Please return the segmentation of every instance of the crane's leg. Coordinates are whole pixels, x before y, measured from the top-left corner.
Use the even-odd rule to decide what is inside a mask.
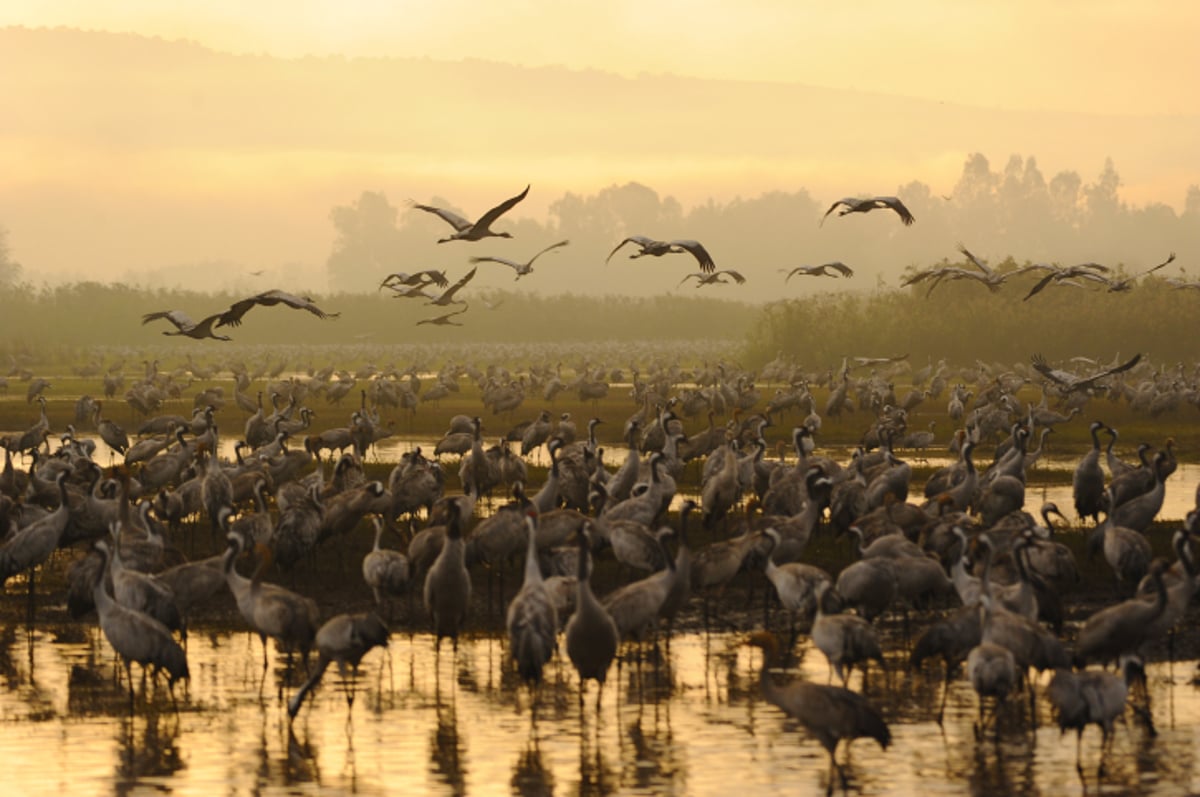
[[[939,727],[943,727],[944,714],[951,678],[951,673],[952,669],[950,663],[946,662],[944,675],[941,689],[942,693],[937,716],[937,723]]]

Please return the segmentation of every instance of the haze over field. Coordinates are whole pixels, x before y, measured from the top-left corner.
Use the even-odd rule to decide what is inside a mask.
[[[519,288],[546,293],[576,290],[655,294],[672,289],[691,263],[617,260],[605,271],[602,258],[624,234],[702,238],[721,267],[739,268],[752,278],[737,298],[777,298],[777,268],[840,258],[856,265],[856,289],[896,283],[904,267],[951,257],[960,237],[985,258],[1095,259],[1141,267],[1176,249],[1181,267],[1194,271],[1200,248],[1178,216],[1199,212],[1200,112],[1191,80],[1200,72],[1200,59],[1179,41],[1197,32],[1197,10],[1183,2],[1135,12],[1118,3],[1014,4],[1003,12],[929,1],[898,10],[872,2],[854,12],[712,2],[693,14],[663,3],[576,12],[533,1],[501,13],[465,3],[406,4],[403,13],[369,2],[344,11],[316,2],[243,8],[217,2],[164,15],[150,4],[132,2],[102,12],[86,4],[15,4],[0,35],[7,112],[0,134],[0,221],[12,256],[33,282],[86,278],[203,289],[213,283],[259,286],[246,272],[265,269],[265,280],[318,290],[362,289],[388,271],[435,267],[463,271],[470,254],[524,258],[573,228],[573,246],[548,257]],[[330,211],[360,203],[366,191],[387,201],[405,247],[363,264],[356,280],[329,279],[325,267],[339,237]],[[472,217],[531,182],[530,196],[498,225],[518,233],[514,241],[434,246],[445,225],[404,208],[407,198],[448,206]],[[1026,187],[1005,200],[1018,207],[1032,191],[1050,195],[1063,174],[1079,219],[990,219],[967,200],[987,183],[999,194],[1009,178]],[[886,212],[815,224],[830,202],[844,195],[902,193],[919,220],[907,230]],[[1096,222],[1090,190],[1099,187],[1127,214],[1124,235]],[[479,276],[484,287],[514,287],[499,266]],[[617,209],[599,224],[595,208]]]

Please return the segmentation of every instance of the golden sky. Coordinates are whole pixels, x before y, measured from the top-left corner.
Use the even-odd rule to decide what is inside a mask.
[[[1200,108],[1195,79],[1200,73],[1200,4],[1187,0],[1009,0],[986,2],[955,0],[820,0],[611,0],[601,3],[524,0],[485,2],[478,0],[193,0],[164,3],[159,0],[7,0],[0,18],[4,24],[80,27],[191,39],[217,49],[288,56],[318,54],[426,56],[441,59],[472,57],[526,65],[561,65],[633,74],[649,72],[712,78],[782,81],[883,92],[980,106],[1118,113],[1196,113]]]
[[[195,262],[257,267],[301,263],[318,274],[334,239],[328,211],[368,190],[384,191],[392,202],[448,198],[469,213],[532,182],[537,188],[513,215],[545,220],[548,206],[568,191],[584,195],[635,180],[690,206],[805,188],[821,203],[849,194],[890,193],[914,180],[948,194],[970,153],[983,152],[999,172],[1010,156],[1035,157],[1046,177],[1072,170],[1091,182],[1110,156],[1120,173],[1122,198],[1131,203],[1161,202],[1180,209],[1189,185],[1200,184],[1200,90],[1200,4],[1187,0],[1136,3],[1111,0],[907,0],[903,2],[609,0],[605,2],[420,0],[212,0],[163,3],[159,0],[7,0],[0,9],[0,29],[75,29],[159,37],[170,46],[143,39],[16,36],[0,57],[9,119],[0,121],[0,221],[12,250],[32,275],[117,278]],[[942,257],[947,243],[932,230],[920,259]],[[1044,259],[1060,254],[1033,250],[1027,256]],[[568,67],[517,72],[505,67]]]

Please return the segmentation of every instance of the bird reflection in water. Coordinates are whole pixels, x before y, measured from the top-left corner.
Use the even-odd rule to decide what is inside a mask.
[[[544,760],[536,737],[530,739],[526,746],[521,752],[517,760],[510,783],[512,793],[526,797],[540,797],[554,794],[555,779],[551,770]]]
[[[651,720],[646,719],[647,709],[639,705],[635,716],[626,728],[626,739],[631,750],[622,750],[622,760],[626,762],[627,770],[622,782],[635,784],[638,789],[660,791],[665,784],[672,783],[681,768],[675,758],[675,751],[668,704],[654,705]]]
[[[617,774],[605,763],[599,736],[600,730],[598,723],[594,741],[585,728],[580,735],[579,777],[578,794],[582,797],[600,797],[614,793],[619,783]]]
[[[178,744],[180,725],[179,717],[176,713],[150,710],[137,717],[127,716],[121,721],[117,752],[118,756],[115,778],[117,783],[132,783],[144,778],[169,776],[183,769],[185,765]],[[118,784],[117,791],[122,791]]]
[[[288,786],[305,783],[320,784],[319,753],[315,745],[309,742],[306,734],[303,740],[297,736],[292,724],[288,722],[276,729],[286,734],[286,738],[281,746],[283,754],[276,760],[268,740],[268,714],[274,711],[263,707],[258,754],[259,758],[258,783],[281,783]]]
[[[437,697],[437,723],[430,740],[431,754],[431,774],[439,781],[449,786],[453,794],[459,795],[465,794],[466,771],[465,746],[458,732],[456,707],[453,695],[448,699],[443,698],[439,693]]]

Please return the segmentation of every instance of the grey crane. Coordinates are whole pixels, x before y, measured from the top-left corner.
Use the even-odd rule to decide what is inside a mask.
[[[848,744],[859,738],[873,738],[885,751],[891,740],[890,730],[879,712],[862,696],[844,688],[798,681],[780,687],[769,677],[768,670],[779,663],[779,647],[776,638],[768,632],[755,632],[744,644],[760,648],[763,652],[763,664],[760,673],[760,686],[766,700],[779,708],[802,725],[816,738],[829,754],[830,772],[827,794],[831,794],[834,788],[833,773],[837,772],[844,788],[848,786],[846,774],[836,760],[836,748],[843,739]]]
[[[1104,510],[1104,501],[1105,477],[1100,465],[1101,446],[1098,435],[1100,429],[1106,428],[1102,421],[1097,420],[1092,422],[1089,428],[1093,445],[1076,466],[1073,476],[1073,487],[1074,501],[1077,514],[1081,519],[1091,517],[1094,522],[1098,522],[1100,512]]]
[[[385,623],[373,612],[356,614],[339,614],[324,623],[316,632],[315,643],[318,653],[317,665],[309,677],[288,702],[289,717],[294,718],[299,711],[307,694],[319,683],[330,663],[336,662],[344,677],[348,664],[355,675],[362,659],[373,647],[387,647],[389,631]],[[354,696],[353,687],[347,691],[347,703],[352,707]]]
[[[584,529],[577,535],[578,555],[578,566],[575,609],[566,625],[565,638],[567,653],[580,678],[580,702],[582,703],[587,680],[592,679],[598,682],[597,707],[598,711],[607,673],[619,645],[620,637],[615,621],[596,598],[591,588],[589,563],[590,523],[586,523]]]
[[[236,327],[240,325],[244,316],[257,305],[267,307],[282,304],[289,308],[304,310],[323,320],[338,317],[340,313],[328,313],[320,308],[309,297],[302,297],[277,289],[262,292],[233,303],[229,309],[220,314],[216,327],[227,326]]]
[[[470,603],[471,580],[465,564],[465,542],[463,536],[461,509],[458,501],[451,501],[446,504],[447,518],[445,540],[437,557],[427,572],[423,589],[424,604],[431,619],[435,636],[435,651],[440,649],[440,642],[445,637],[450,637],[456,650],[458,634],[465,620]]]
[[[377,515],[372,520],[375,530],[373,547],[364,557],[362,563],[362,573],[365,582],[372,591],[377,607],[382,605],[391,598],[404,594],[408,590],[411,568],[407,556],[402,552],[381,548],[381,537],[386,525]]]
[[[639,247],[638,251],[630,255],[631,259],[647,256],[659,257],[667,254],[688,252],[696,259],[702,272],[708,274],[716,271],[716,265],[712,258],[702,244],[695,240],[687,239],[679,239],[668,241],[662,241],[639,235],[627,236],[612,250],[606,259],[606,263],[611,259],[613,255],[627,243],[633,243]]]
[[[105,586],[105,576],[108,570],[109,550],[106,542],[98,541],[94,547],[101,557],[101,565],[98,569],[93,587],[93,597],[103,634],[124,663],[130,691],[131,707],[134,699],[132,665],[135,661],[144,668],[149,667],[167,672],[169,686],[179,679],[190,677],[185,653],[166,627],[146,614],[121,606],[109,595]]]
[[[510,644],[510,652],[517,665],[518,673],[524,681],[537,684],[541,681],[543,668],[555,652],[558,621],[556,608],[547,591],[538,562],[536,511],[526,512],[525,525],[527,540],[524,579],[522,586],[507,608],[506,623]]]
[[[730,282],[722,278],[727,276],[735,283],[740,285],[746,283],[746,278],[740,273],[731,269],[713,271],[712,273],[698,272],[693,272],[688,274],[678,283],[677,287],[681,286],[690,279],[697,279],[697,288],[709,285],[722,284],[728,284]]]
[[[469,258],[469,262],[475,264],[487,262],[497,263],[512,268],[516,274],[515,280],[532,273],[534,262],[545,253],[569,244],[569,240],[562,240],[544,248],[531,257],[528,261],[522,263],[499,257],[491,256],[481,256]]]
[[[1123,714],[1127,702],[1130,681],[1139,676],[1145,678],[1137,659],[1126,659],[1122,664],[1122,675],[1090,670],[1075,672],[1064,668],[1056,671],[1047,688],[1047,695],[1055,711],[1058,724],[1063,733],[1071,729],[1077,731],[1077,770],[1082,778],[1084,773],[1081,756],[1082,734],[1088,725],[1095,724],[1100,728],[1102,735],[1101,754],[1097,777],[1104,777],[1104,749],[1111,737],[1114,721]]]
[[[823,225],[824,220],[836,209],[843,207],[838,213],[839,217],[854,213],[866,213],[876,209],[890,209],[897,213],[902,221],[907,226],[913,224],[915,220],[914,216],[898,197],[892,196],[876,196],[865,198],[845,197],[834,202],[822,217],[818,226]]]
[[[530,184],[521,193],[508,199],[489,210],[473,222],[452,211],[434,206],[410,202],[410,207],[434,214],[452,226],[456,231],[447,237],[439,239],[438,243],[460,240],[467,241],[477,241],[487,237],[497,237],[512,238],[511,233],[493,231],[490,226],[526,197],[530,189]]]
[[[175,326],[175,331],[166,330],[161,334],[173,336],[185,336],[197,339],[203,339],[208,338],[225,341],[233,340],[229,336],[221,335],[214,332],[212,327],[221,319],[222,313],[213,314],[203,318],[198,322],[193,321],[185,312],[178,310],[170,310],[146,313],[141,320],[143,325],[158,319],[165,319]]]
[[[795,276],[836,277],[840,275],[845,278],[853,277],[854,273],[853,269],[840,261],[832,261],[819,265],[803,265],[789,269],[780,269],[787,272],[785,283]]]
[[[985,698],[995,698],[995,705],[991,715],[993,721],[996,717],[1003,702],[1017,688],[1019,677],[1016,663],[1012,653],[1005,647],[992,643],[981,643],[972,648],[967,658],[967,676],[979,698],[979,718],[974,729],[977,739],[981,736],[988,723],[987,713],[985,709]]]
[[[306,665],[319,623],[319,611],[314,601],[278,585],[262,582],[262,576],[271,563],[271,550],[260,544],[254,547],[261,557],[252,577],[248,579],[238,573],[234,567],[234,561],[241,550],[242,540],[237,534],[228,534],[228,538],[234,543],[226,550],[223,564],[226,581],[244,619],[259,636],[263,644],[263,671],[268,667],[266,637],[274,637],[290,658],[293,650],[299,650]]]
[[[447,307],[453,304],[467,305],[467,301],[455,299],[455,295],[473,279],[477,272],[477,267],[473,268],[462,277],[435,297],[431,297],[429,301],[425,302],[425,305],[430,305]]]
[[[845,688],[855,665],[863,664],[865,677],[867,661],[876,660],[882,668],[884,663],[883,654],[873,627],[862,616],[840,613],[840,601],[827,580],[816,587],[816,615],[810,632],[813,643],[827,658],[831,681],[835,671]]]
[[[1039,354],[1035,354],[1031,359],[1033,368],[1059,387],[1065,392],[1085,391],[1098,386],[1107,377],[1130,370],[1140,362],[1141,357],[1140,353],[1135,355],[1127,361],[1085,376],[1078,376],[1069,372],[1054,368]]]

